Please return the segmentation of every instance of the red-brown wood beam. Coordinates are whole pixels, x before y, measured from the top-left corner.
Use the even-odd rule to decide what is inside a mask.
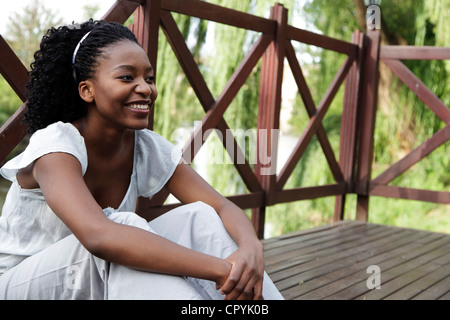
[[[450,192],[418,189],[393,186],[380,185],[374,184],[370,184],[369,193],[372,196],[378,196],[390,198],[412,200],[422,201],[443,204],[450,204]]]
[[[276,24],[273,20],[267,19],[228,8],[212,4],[205,1],[193,0],[162,0],[161,7],[162,9],[187,15],[236,27],[272,35],[273,36],[275,34]]]
[[[419,99],[443,121],[447,124],[450,123],[450,110],[427,86],[411,71],[400,61],[396,60],[391,60],[387,59],[383,61],[404,84],[411,90],[416,94]]]
[[[387,46],[385,45],[380,47],[380,59],[409,60],[443,60],[450,59],[450,48],[441,47],[421,46]]]
[[[323,119],[333,99],[346,76],[354,60],[348,57],[343,64],[336,75],[327,91],[314,115],[312,115],[308,124],[286,163],[280,172],[277,181],[277,190],[281,190],[285,184],[310,142],[312,138],[318,129],[319,125]]]
[[[111,22],[116,22],[121,24],[125,23],[125,22],[138,7],[146,1],[144,0],[140,1],[136,0],[137,1],[131,0],[117,0],[113,5],[101,19]]]
[[[192,161],[204,141],[212,131],[208,129],[216,128],[221,120],[223,122],[223,115],[229,105],[245,82],[254,67],[264,52],[271,41],[271,37],[267,35],[262,35],[241,63],[227,84],[221,95],[219,97],[206,113],[205,117],[202,120],[202,124],[196,127],[193,134],[185,145],[182,150],[183,154],[189,156],[188,160]],[[152,206],[160,206],[164,202],[168,195],[168,191],[164,189],[150,199]],[[145,200],[141,200],[138,206],[140,213],[146,210]]]
[[[263,57],[261,70],[260,81],[259,104],[257,130],[257,157],[255,167],[255,172],[265,192],[265,205],[274,204],[276,177],[278,132],[279,128],[279,121],[281,105],[281,94],[285,53],[285,47],[287,19],[287,9],[278,3],[271,9],[271,19],[275,21],[277,26],[275,36],[272,42]],[[265,206],[253,209],[252,214],[252,221],[259,238],[263,238],[264,234],[265,214]]]
[[[360,124],[359,129],[360,135],[358,163],[356,178],[356,193],[358,194],[357,201],[356,219],[359,220],[367,221],[368,217],[368,209],[369,203],[368,190],[372,167],[375,120],[378,90],[378,73],[380,34],[379,30],[368,30],[366,36],[366,48],[364,62],[364,67],[362,71],[363,82],[362,87],[362,104],[360,110],[359,120]]]
[[[295,80],[301,97],[305,106],[307,113],[311,117],[315,114],[316,108],[309,89],[300,66],[296,57],[295,51],[290,41],[286,41],[286,54],[293,76]],[[340,182],[344,180],[344,178],[340,167],[335,158],[334,153],[327,136],[325,129],[320,122],[316,133],[320,144],[335,180],[335,181]]]
[[[343,195],[345,192],[345,182],[340,183],[327,185],[308,187],[302,187],[290,189],[280,190],[282,191],[276,191],[275,195],[277,203],[282,203],[303,200],[313,199],[330,196]]]
[[[351,57],[355,57],[358,51],[358,45],[354,44],[344,41],[315,33],[290,26],[287,26],[286,34],[289,40],[295,40],[299,42],[320,47],[324,49],[331,50],[341,53],[345,54]]]
[[[26,98],[26,84],[29,78],[27,69],[16,55],[2,36],[0,34],[0,72],[11,87],[21,100],[25,102]],[[0,129],[0,162],[4,160],[9,153],[15,148],[26,135],[28,127],[23,121],[26,107],[26,103],[24,103],[3,125]]]
[[[164,32],[186,76],[198,98],[204,110],[207,111],[213,107],[215,101],[192,55],[185,42],[183,37],[176,24],[171,14],[164,10],[161,13],[161,20]],[[263,191],[242,150],[237,143],[234,137],[228,136],[231,134],[230,129],[223,118],[219,120],[216,128],[222,133],[224,148],[228,151],[238,172],[242,178],[245,184],[250,191]],[[237,159],[245,159],[244,163],[237,163]],[[225,145],[232,140],[233,146]],[[192,159],[184,159],[189,161]]]
[[[380,174],[377,178],[373,179],[371,183],[378,185],[385,185],[387,184],[400,175],[412,166],[430,154],[434,150],[441,145],[450,139],[450,123],[442,129],[435,133],[432,137],[428,139],[419,146],[412,151],[402,159],[393,165],[388,168],[387,170]]]
[[[356,30],[352,36],[352,42],[358,46],[358,54],[346,79],[345,86],[344,99],[341,122],[339,162],[346,185],[346,193],[353,192],[354,186],[354,177],[355,159],[357,136],[357,122],[358,106],[360,105],[361,91],[361,74],[364,54],[363,49],[363,44],[364,34]],[[336,197],[335,202],[335,206],[334,221],[338,221],[344,219],[344,214],[346,194]]]

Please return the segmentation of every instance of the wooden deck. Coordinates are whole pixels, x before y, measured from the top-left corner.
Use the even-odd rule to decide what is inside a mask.
[[[356,221],[343,221],[338,223],[301,231],[270,239],[264,240],[266,270],[286,300],[296,299],[305,300],[334,299],[346,300],[357,299],[397,299],[401,300],[416,299],[450,300],[450,234],[445,234],[380,225]],[[368,267],[374,265],[380,268],[380,289],[369,289],[367,284],[377,284],[371,281],[375,274],[368,271]]]

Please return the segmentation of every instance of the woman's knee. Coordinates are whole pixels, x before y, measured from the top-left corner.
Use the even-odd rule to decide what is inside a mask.
[[[217,213],[213,207],[201,201],[197,201],[197,202],[187,205],[188,210],[185,210],[186,213],[190,215],[196,220],[200,221],[202,223],[212,222],[221,224],[221,222],[220,218]]]
[[[125,212],[114,212],[109,215],[108,218],[114,222],[121,224],[137,227],[143,229],[150,231],[153,231],[149,226],[147,221],[143,218],[133,212],[129,212],[123,211]]]

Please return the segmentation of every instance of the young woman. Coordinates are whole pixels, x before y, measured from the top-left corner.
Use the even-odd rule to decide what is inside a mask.
[[[149,112],[153,108],[157,94],[152,66],[132,32],[122,25],[100,21],[89,21],[82,24],[52,28],[44,37],[36,54],[27,88],[29,92],[26,119],[33,134],[26,150],[1,168],[1,174],[12,182],[0,219],[0,299],[283,299],[264,271],[263,250],[248,219],[241,210],[214,190],[187,165],[182,163],[180,151],[162,137],[147,129]],[[137,196],[150,197],[162,188],[167,188],[183,205],[149,222],[134,214]]]

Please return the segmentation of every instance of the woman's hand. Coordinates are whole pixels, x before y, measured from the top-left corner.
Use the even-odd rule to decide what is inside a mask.
[[[189,203],[197,201],[201,201],[212,206],[220,217],[227,231],[231,237],[239,247],[235,252],[224,260],[231,265],[230,271],[226,273],[218,271],[220,275],[215,281],[217,285],[226,296],[226,299],[262,299],[262,287],[264,272],[264,264],[263,247],[256,235],[255,230],[249,219],[241,209],[233,203],[222,196],[215,190],[187,164],[180,164],[167,184],[167,190],[183,203]],[[189,181],[189,187],[186,187],[186,181]]]
[[[263,300],[262,292],[264,273],[264,266],[263,251],[261,243],[258,241],[251,242],[243,245],[231,255],[224,260],[228,261],[231,265],[231,269],[227,279],[220,289],[222,293],[226,295],[225,300],[232,300],[236,299],[241,300]]]

